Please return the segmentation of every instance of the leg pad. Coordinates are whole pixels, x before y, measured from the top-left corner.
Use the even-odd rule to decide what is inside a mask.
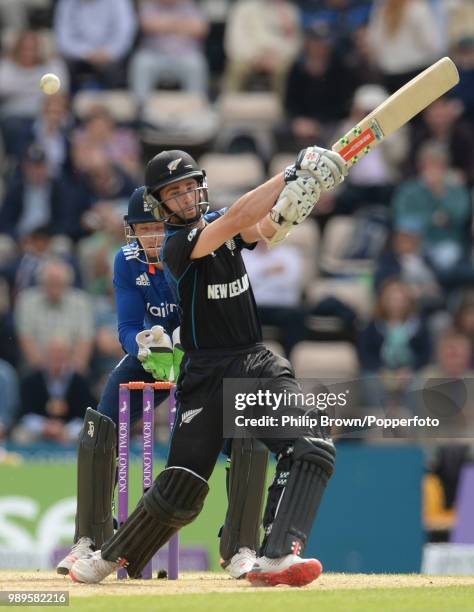
[[[273,558],[280,557],[291,553],[299,555],[303,552],[325,489],[328,481],[333,472],[336,452],[331,440],[312,438],[300,438],[295,444],[278,462],[275,480],[270,488],[265,518],[265,537],[260,554]]]
[[[126,565],[129,576],[133,578],[139,577],[143,569],[157,551],[182,527],[193,521],[200,512],[209,489],[207,482],[196,474],[182,468],[166,468],[155,480],[152,486],[141,499],[132,514],[102,549],[102,558],[112,561],[126,560]]]

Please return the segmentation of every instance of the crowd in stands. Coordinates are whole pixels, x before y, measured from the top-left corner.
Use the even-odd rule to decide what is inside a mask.
[[[186,148],[207,165],[212,205],[231,204],[241,193],[290,163],[299,149],[312,143],[329,146],[403,83],[447,53],[456,61],[462,82],[354,167],[341,189],[323,195],[313,215],[282,246],[270,251],[263,245],[244,255],[264,326],[265,341],[292,360],[299,375],[346,374],[366,380],[367,403],[409,405],[406,398],[412,385],[428,377],[469,377],[474,366],[474,258],[472,237],[474,172],[474,5],[472,0],[140,0],[4,0],[0,2],[0,128],[1,140],[0,227],[0,437],[26,444],[42,438],[63,443],[73,440],[86,407],[95,404],[106,375],[123,354],[116,333],[116,318],[111,280],[114,254],[123,242],[122,220],[129,194],[142,183],[145,160],[163,148]],[[45,97],[37,85],[46,71],[60,75],[62,86],[60,93]],[[472,397],[463,408],[467,426],[473,424]]]

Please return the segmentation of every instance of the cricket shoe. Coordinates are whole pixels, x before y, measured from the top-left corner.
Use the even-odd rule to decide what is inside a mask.
[[[222,568],[233,578],[237,579],[241,579],[245,578],[247,574],[253,567],[257,559],[255,551],[254,551],[247,547],[241,547],[238,552],[231,557],[231,559],[226,561],[221,559],[220,563]]]
[[[101,556],[101,551],[99,550],[94,552],[87,557],[79,559],[74,563],[69,573],[70,576],[74,582],[91,584],[100,582],[111,573],[118,570],[120,567],[120,563],[104,560]]]
[[[95,551],[94,550],[93,543],[91,539],[87,537],[81,537],[73,546],[67,556],[62,559],[58,564],[56,568],[57,573],[63,575],[68,575],[73,565],[78,559],[86,557]]]
[[[278,558],[259,557],[256,561],[253,568],[247,573],[247,579],[253,586],[275,586],[280,584],[298,587],[307,585],[319,577],[322,572],[322,565],[318,559],[305,559],[293,554],[289,554],[285,556]]]

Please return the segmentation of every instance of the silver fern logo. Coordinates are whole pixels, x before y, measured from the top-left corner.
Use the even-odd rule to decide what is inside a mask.
[[[175,171],[181,162],[182,160],[182,158],[177,158],[168,164],[167,166],[170,172],[170,173]]]
[[[182,414],[181,419],[180,426],[180,428],[183,423],[190,423],[194,418],[196,416],[203,410],[203,407],[196,409],[187,411]]]
[[[232,238],[226,241],[225,240],[225,244],[230,251],[231,251],[232,255],[234,255],[233,251],[236,249],[236,244],[234,239]]]

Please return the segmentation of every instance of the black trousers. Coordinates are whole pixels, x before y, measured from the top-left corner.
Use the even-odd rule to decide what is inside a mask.
[[[259,388],[275,393],[282,392],[284,388],[289,392],[301,392],[290,363],[285,359],[272,353],[260,343],[252,346],[225,352],[216,350],[200,350],[186,353],[177,387],[177,411],[168,460],[168,467],[179,466],[193,471],[208,481],[223,445],[223,410],[234,408],[231,406],[223,406],[223,378],[260,379],[272,379],[269,383]],[[271,452],[277,454],[293,444],[295,439],[277,438],[259,438]],[[243,380],[239,392],[255,392],[255,385]],[[315,431],[308,431],[308,435],[315,436]]]

